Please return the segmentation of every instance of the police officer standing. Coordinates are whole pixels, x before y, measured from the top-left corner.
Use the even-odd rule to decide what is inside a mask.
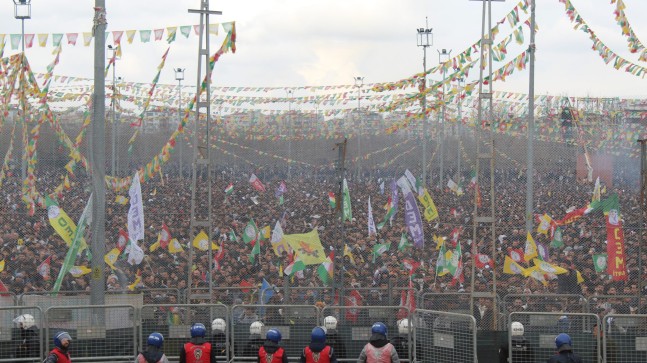
[[[24,314],[15,318],[13,321],[16,327],[20,329],[20,344],[16,347],[15,358],[23,358],[36,357],[40,355],[39,332],[37,326],[36,327],[34,317],[30,314]]]
[[[262,329],[264,325],[261,321],[256,321],[251,324],[249,329],[250,335],[248,340],[244,346],[242,346],[242,351],[239,352],[238,356],[249,357],[257,357],[260,347],[263,346],[264,340],[261,335]]]
[[[407,360],[409,359],[409,321],[406,317],[402,319],[398,320],[397,324],[398,328],[398,335],[392,339],[392,343],[396,350],[400,359]]]
[[[512,350],[510,355],[508,341],[499,348],[499,363],[507,363],[510,356],[512,356],[512,363],[531,363],[535,362],[535,357],[534,352],[529,342],[524,337],[524,332],[525,330],[523,324],[519,322],[512,322],[510,331],[511,337],[511,346]]]
[[[364,347],[361,352],[357,362],[360,363],[379,363],[383,362],[388,363],[399,363],[399,356],[394,346],[387,340],[387,327],[382,322],[375,322],[371,328],[371,336],[368,343]]]
[[[260,347],[257,356],[258,358],[257,363],[288,363],[288,358],[286,353],[283,347],[279,346],[279,342],[280,342],[282,338],[281,333],[278,329],[272,328],[267,331],[266,335],[266,339],[262,346]]]
[[[347,358],[346,353],[346,348],[344,342],[342,338],[339,334],[337,330],[337,326],[338,320],[333,316],[328,316],[324,318],[324,326],[326,329],[326,340],[327,344],[331,346],[335,353],[336,357],[342,359]]]
[[[315,327],[311,333],[311,342],[303,351],[300,359],[300,363],[337,363],[337,359],[334,350],[331,346],[326,344],[326,332],[324,328],[320,327]]]
[[[215,318],[212,323],[212,340],[211,338],[212,349],[215,353],[217,359],[222,357],[221,361],[225,362],[229,361],[227,348],[226,323],[224,319],[220,318]]]
[[[162,349],[164,338],[162,334],[157,332],[152,332],[147,339],[147,347],[146,351],[140,353],[135,359],[135,363],[169,363],[168,359],[163,352]]]
[[[190,332],[191,340],[183,345],[180,352],[180,363],[216,363],[215,352],[212,348],[210,343],[205,340],[206,329],[203,323],[196,323],[191,326]]]
[[[583,363],[582,359],[577,355],[573,352],[572,345],[572,341],[569,335],[564,333],[560,333],[555,339],[555,344],[558,352],[547,360],[548,363]]]
[[[51,350],[49,354],[43,363],[71,363],[70,353],[68,352],[69,346],[72,340],[69,333],[63,331],[55,334],[53,340],[55,348]]]

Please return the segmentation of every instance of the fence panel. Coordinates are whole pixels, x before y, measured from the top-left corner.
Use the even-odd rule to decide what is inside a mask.
[[[509,294],[504,296],[504,308],[508,313],[519,312],[532,312],[536,311],[549,312],[589,313],[588,303],[584,296],[576,294]]]
[[[282,337],[281,346],[285,347],[286,355],[292,359],[298,359],[304,347],[309,343],[311,330],[319,324],[320,311],[316,306],[310,305],[234,305],[231,309],[230,321],[232,322],[231,338],[232,344],[232,358],[236,361],[256,361],[258,349],[264,340],[266,332],[271,328],[276,328],[280,330]],[[254,322],[260,322],[264,325],[260,328],[260,335],[251,329]]]
[[[237,286],[215,287],[212,287],[212,301],[230,306],[245,303],[258,303],[258,299],[259,289],[251,286]],[[208,286],[203,288],[195,288],[191,289],[191,296],[186,296],[186,300],[182,303],[208,303],[209,299],[209,290]]]
[[[442,311],[466,314],[471,314],[470,307],[470,293],[423,293],[419,306],[424,309],[438,311]]]
[[[602,317],[610,313],[617,314],[633,314],[638,312],[639,308],[638,297],[635,295],[594,295],[588,298],[588,304],[590,313],[595,313]]]
[[[477,334],[476,321],[472,315],[421,309],[417,309],[414,314],[413,333],[414,339],[413,350],[417,361],[446,363],[463,362],[477,362]]]
[[[382,322],[387,326],[388,332],[388,338],[393,341],[402,360],[407,361],[411,344],[411,335],[407,334],[399,334],[398,330],[397,321],[410,316],[409,309],[397,306],[327,306],[322,309],[321,316],[320,325],[323,325],[325,317],[329,316],[333,316],[337,319],[338,323],[335,335],[337,335],[337,341],[341,341],[345,343],[342,349],[335,349],[338,353],[338,359],[341,361],[356,361],[360,354],[364,346],[368,343],[371,333],[371,327],[374,322]]]
[[[642,362],[647,362],[647,315],[643,314],[639,315],[619,314],[607,314],[603,320],[603,325],[604,333],[602,334],[604,347],[602,351],[607,363]]]
[[[64,306],[77,306],[90,305],[90,291],[60,291],[57,295],[50,292],[32,292],[21,294],[18,298],[18,305],[29,306],[38,306],[44,311],[53,306],[59,307]],[[105,305],[131,305],[139,309],[143,304],[144,295],[140,293],[130,293],[123,291],[118,292],[106,292],[105,299]]]
[[[134,360],[137,350],[137,318],[135,306],[130,305],[97,305],[93,306],[54,306],[47,309],[45,314],[46,318],[45,331],[45,349],[48,353],[53,347],[53,337],[57,332],[64,331],[69,333],[73,341],[71,350],[75,361],[108,361],[113,362],[127,360]]]
[[[42,311],[39,307],[34,307],[4,306],[0,308],[0,362],[40,362],[43,354],[43,349],[41,329],[44,321]],[[34,321],[25,325],[25,330],[13,323],[14,319],[24,314],[30,314]]]
[[[601,346],[600,338],[594,332],[594,327],[599,325],[599,319],[597,315],[585,313],[533,312],[514,312],[509,315],[508,338],[508,351],[512,352],[512,338],[510,326],[514,322],[521,322],[524,327],[524,337],[535,361],[543,361],[556,353],[555,338],[559,333],[568,333],[573,342],[573,350],[586,362],[601,362],[600,357]],[[526,361],[516,360],[520,363]]]
[[[163,304],[159,305],[146,305],[142,307],[140,316],[141,322],[140,349],[145,349],[145,343],[148,336],[154,332],[159,332],[165,337],[164,352],[170,360],[178,360],[181,346],[190,339],[190,327],[195,323],[203,323],[207,329],[207,340],[214,344],[224,345],[225,350],[217,355],[222,359],[229,357],[229,348],[230,344],[229,335],[230,327],[229,314],[227,306],[220,304]],[[218,318],[224,319],[227,324],[224,338],[222,335],[215,336],[211,329],[213,320]]]

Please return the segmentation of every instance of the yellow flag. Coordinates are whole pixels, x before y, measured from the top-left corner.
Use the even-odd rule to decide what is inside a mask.
[[[509,256],[505,256],[505,258],[503,272],[507,274],[520,274],[528,277],[526,269],[521,266],[513,260]]]
[[[279,277],[283,277],[284,273],[283,270],[283,266],[281,263],[279,270]]]
[[[547,234],[551,227],[552,218],[547,214],[545,214],[539,217],[539,224],[537,228],[537,232],[542,234],[547,235]]]
[[[284,235],[282,239],[289,244],[295,252],[297,258],[302,261],[306,265],[322,264],[326,260],[326,256],[318,234],[318,230],[314,229],[310,233],[299,234]]]
[[[160,247],[160,242],[158,238],[158,241],[153,244],[149,247],[150,252],[154,252],[156,249]]]
[[[262,235],[264,239],[269,239],[271,235],[271,230],[269,225],[267,226],[265,226],[261,231]]]
[[[524,252],[524,259],[525,261],[529,261],[534,258],[538,256],[538,250],[535,242],[530,232],[527,232],[527,238],[525,247]]]
[[[431,221],[439,217],[437,209],[433,200],[425,187],[423,194],[418,196],[419,201],[420,201],[424,208],[423,212],[424,216],[427,221]]]
[[[74,267],[70,268],[69,273],[72,274],[76,279],[76,277],[80,277],[90,273],[92,270],[89,268],[85,266],[72,266]]]
[[[434,234],[432,237],[434,242],[436,242],[436,250],[439,250],[442,246],[443,245],[446,238],[444,237],[438,237],[438,236]]]
[[[61,207],[59,207],[56,202],[53,201],[47,197],[46,201],[48,216],[51,225],[57,233],[65,242],[68,247],[72,245],[72,240],[75,234],[77,226]],[[85,239],[81,238],[79,253],[88,248]]]
[[[577,279],[577,283],[580,284],[584,282],[585,281],[580,272],[578,271],[576,271]]]
[[[525,275],[531,277],[540,282],[545,286],[549,284],[548,283],[545,278],[544,276],[544,272],[537,266],[533,266],[533,267],[528,268]]]
[[[345,243],[344,247],[344,251],[343,256],[345,257],[347,256],[352,264],[355,265],[355,260],[350,248]]]
[[[545,272],[550,273],[557,275],[567,273],[568,271],[569,270],[563,268],[535,258],[535,259],[532,260],[535,266],[536,266],[540,269]]]
[[[129,199],[124,196],[119,195],[115,197],[115,202],[121,205],[126,205],[128,203]]]
[[[115,247],[104,256],[104,260],[110,267],[114,269],[114,264],[117,260],[121,252],[118,248]]]
[[[173,238],[169,243],[169,244],[168,248],[170,253],[174,254],[177,253],[182,252],[184,251],[182,246],[176,238]]]
[[[195,237],[192,243],[193,247],[194,247],[202,251],[207,251],[209,248],[209,236],[202,229],[199,234]],[[217,250],[218,248],[219,247],[212,242],[211,243],[212,250]]]
[[[128,289],[131,291],[134,291],[137,286],[141,281],[141,275],[137,275],[136,280],[130,285],[128,285]]]
[[[1,262],[0,260],[0,272],[3,272],[5,267],[5,261],[4,258]]]

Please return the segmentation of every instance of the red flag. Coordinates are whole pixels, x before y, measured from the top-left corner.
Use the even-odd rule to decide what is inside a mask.
[[[475,186],[476,199],[477,207],[480,208],[481,208],[482,204],[482,198],[479,185],[477,183]]]
[[[122,229],[119,230],[119,235],[116,247],[122,252],[128,244],[129,238],[127,232]]]
[[[249,287],[250,289],[251,287],[255,286],[246,280],[242,280],[239,284],[240,287],[242,287],[244,288],[240,290],[244,293],[249,293],[250,291]]]
[[[42,276],[44,280],[48,280],[50,279],[51,261],[51,256],[47,257],[37,268],[38,273]]]
[[[512,260],[518,263],[525,262],[524,257],[524,253],[523,249],[509,249],[509,254]]]
[[[582,207],[584,208],[576,209],[566,214],[563,219],[554,222],[559,226],[560,226],[572,223],[576,221],[582,217],[585,213],[588,207]]]
[[[410,279],[408,289],[401,292],[401,298],[400,305],[404,308],[399,310],[395,317],[398,319],[402,319],[407,317],[415,311],[416,307],[415,297],[415,293],[412,281]]]
[[[349,296],[346,297],[346,307],[355,307],[363,305],[362,300],[362,295],[356,290],[352,290]],[[346,312],[345,316],[347,320],[353,322],[357,322],[359,314],[359,309],[349,308]]]
[[[225,253],[225,241],[223,240],[220,245],[218,253],[214,255],[214,265],[217,270],[221,270],[221,262],[224,257]]]
[[[417,269],[421,266],[421,263],[410,259],[404,259],[403,262],[405,269],[409,270],[409,274],[410,276],[414,274]]]
[[[452,243],[452,247],[455,248],[457,244],[459,237],[463,230],[462,225],[461,227],[457,227],[453,229],[450,235],[450,239]]]
[[[254,189],[260,192],[265,192],[266,190],[265,186],[263,185],[261,181],[253,172],[249,180],[250,183]]]
[[[164,222],[162,226],[162,230],[160,233],[160,247],[166,250],[171,239],[171,235],[169,230],[166,224]]]
[[[450,286],[454,286],[458,283],[464,284],[463,265],[462,260],[459,260],[457,269],[455,274],[452,280],[448,285]]]
[[[479,268],[480,269],[484,269],[487,264],[491,268],[495,267],[494,266],[493,260],[487,255],[483,254],[477,254],[475,257],[475,267]]]
[[[0,280],[0,292],[9,292],[9,291],[5,284]],[[0,294],[0,296],[10,296],[7,294]]]

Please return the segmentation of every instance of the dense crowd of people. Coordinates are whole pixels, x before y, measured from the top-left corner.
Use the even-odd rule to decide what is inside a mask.
[[[514,294],[582,294],[596,313],[647,313],[647,305],[635,298],[640,288],[646,296],[647,263],[639,267],[640,215],[638,186],[625,164],[617,163],[612,185],[604,185],[602,198],[617,192],[624,226],[628,281],[614,281],[604,272],[595,272],[593,255],[606,253],[606,229],[602,212],[592,213],[562,228],[564,246],[548,249],[547,261],[569,271],[556,277],[546,275],[546,284],[520,274],[503,274],[504,258],[514,249],[524,249],[526,241],[525,222],[525,170],[507,163],[495,170],[495,190],[496,240],[492,241],[489,225],[479,225],[473,237],[474,188],[469,188],[470,170],[464,170],[459,180],[450,168],[445,172],[463,185],[464,193],[460,195],[436,183],[428,189],[439,211],[439,218],[430,222],[424,220],[425,246],[420,249],[410,245],[399,249],[399,243],[406,230],[402,195],[394,218],[374,235],[369,236],[367,207],[370,196],[376,225],[383,219],[392,181],[401,177],[406,167],[392,167],[347,174],[352,204],[353,219],[344,223],[343,238],[337,211],[329,206],[328,193],[335,192],[340,203],[338,174],[333,166],[315,170],[293,166],[288,179],[285,168],[270,166],[257,170],[246,170],[239,166],[216,167],[212,181],[212,211],[214,243],[225,250],[213,271],[214,301],[230,304],[258,302],[259,286],[264,279],[274,290],[267,303],[338,304],[331,289],[317,276],[317,264],[286,278],[283,272],[294,256],[288,254],[276,255],[267,239],[261,240],[260,253],[250,262],[253,244],[242,242],[243,230],[252,218],[259,229],[268,226],[271,230],[279,220],[285,234],[306,233],[316,228],[326,253],[334,252],[338,277],[342,260],[346,296],[354,288],[364,305],[398,305],[402,294],[393,288],[415,288],[420,299],[425,293],[469,293],[472,279],[472,256],[478,253],[492,257],[492,262],[474,269],[474,291],[490,291],[496,271],[496,289],[511,310],[563,311],[570,303],[514,298]],[[132,265],[121,257],[113,268],[105,266],[106,290],[127,291],[129,286],[138,290],[153,288],[187,289],[191,270],[191,288],[205,291],[208,287],[209,258],[207,252],[195,250],[193,261],[189,261],[191,202],[191,175],[178,173],[177,164],[169,164],[163,171],[163,181],[157,176],[142,185],[146,226],[145,239],[139,243],[147,254],[141,264]],[[46,292],[52,289],[68,248],[49,224],[46,210],[39,208],[33,216],[29,216],[22,201],[18,178],[9,177],[0,191],[0,259],[5,263],[0,278],[5,287],[15,294]],[[591,201],[594,183],[575,177],[574,165],[555,160],[559,168],[538,170],[535,174],[535,213],[561,218],[570,207],[581,208]],[[453,250],[451,234],[459,231],[464,280],[435,274],[439,251],[432,236],[446,237],[447,248]],[[106,252],[116,247],[120,229],[126,229],[128,206],[114,202],[117,195],[127,195],[127,191],[116,194],[109,190],[106,199]],[[76,221],[87,201],[89,178],[79,171],[71,189],[58,200],[60,206]],[[184,252],[171,253],[168,249],[148,250],[157,240],[163,224],[184,247]],[[90,275],[74,276],[67,274],[60,291],[88,291]],[[38,187],[44,189],[59,182],[60,172],[45,168],[38,173]],[[255,191],[247,180],[254,171],[267,188],[266,192]],[[157,293],[149,297],[159,303],[176,303],[180,297]],[[536,222],[532,234],[537,242],[548,248],[550,240],[546,235],[536,233]],[[490,204],[489,187],[481,186],[483,209]],[[282,204],[274,193],[282,180],[286,186]],[[412,274],[402,264],[407,260],[422,263]],[[90,262],[84,252],[74,265],[90,267]],[[374,245],[391,243],[383,253],[374,254]],[[37,267],[47,260],[50,267],[46,275]],[[426,307],[444,308],[431,297]],[[302,289],[293,289],[284,297],[285,283]],[[206,198],[199,197],[199,209],[206,210]],[[227,196],[224,190],[231,182],[234,192]],[[447,309],[460,300],[450,299]],[[411,171],[419,177],[419,170],[411,166]]]

